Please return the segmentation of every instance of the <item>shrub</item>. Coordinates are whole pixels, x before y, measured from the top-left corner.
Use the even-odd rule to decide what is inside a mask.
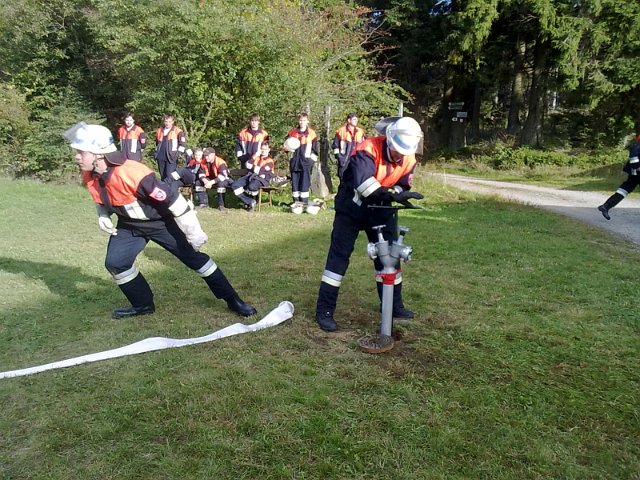
[[[567,167],[590,168],[598,166],[615,164],[625,162],[627,153],[623,148],[610,148],[591,151],[579,150],[566,151],[557,149],[553,150],[536,149],[526,146],[516,147],[502,141],[495,141],[476,144],[457,152],[455,156],[441,151],[432,156],[437,161],[454,159],[483,165],[500,170],[513,170],[525,168],[548,167]]]
[[[104,119],[97,119],[95,115],[78,106],[60,105],[53,108],[31,123],[29,134],[24,141],[20,150],[16,152],[9,168],[10,173],[16,177],[33,177],[43,180],[51,180],[67,176],[70,171],[75,171],[76,167],[72,160],[71,152],[62,135],[65,130],[79,121],[83,120],[89,123],[103,123]]]

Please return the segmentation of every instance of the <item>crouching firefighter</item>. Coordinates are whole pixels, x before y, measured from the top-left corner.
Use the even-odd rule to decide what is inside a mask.
[[[422,194],[409,191],[416,164],[415,154],[422,154],[423,134],[419,125],[414,119],[407,117],[392,117],[380,121],[375,127],[380,135],[358,144],[344,172],[335,201],[335,214],[329,251],[318,294],[316,309],[316,321],[321,329],[331,332],[338,329],[334,316],[340,287],[349,264],[349,260],[360,231],[364,230],[370,242],[376,243],[378,239],[374,226],[384,225],[383,234],[385,240],[396,240],[398,235],[396,210],[388,208],[369,208],[370,205],[388,207],[393,202],[405,203],[410,199],[422,199]],[[402,278],[399,272],[395,280],[393,300],[393,317],[398,318],[413,318],[413,312],[405,308],[402,297]],[[374,262],[378,294],[382,300],[382,264],[377,258]]]
[[[243,316],[249,316],[256,313],[256,309],[242,301],[223,273],[209,256],[197,250],[208,240],[194,212],[179,191],[158,180],[152,170],[140,162],[126,160],[116,148],[111,134],[107,128],[97,125],[89,125],[81,122],[65,132],[64,136],[75,151],[75,158],[80,168],[84,182],[96,205],[99,227],[110,235],[104,264],[132,306],[113,310],[113,319],[153,313],[155,309],[153,294],[147,281],[134,264],[136,258],[150,240],[167,250],[203,278],[215,297],[225,300],[229,309]],[[114,212],[118,219],[117,226],[113,225],[110,217]]]

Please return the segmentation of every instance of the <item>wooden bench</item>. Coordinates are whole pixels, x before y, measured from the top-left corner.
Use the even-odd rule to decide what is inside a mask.
[[[274,176],[280,178],[285,178],[284,183],[275,184],[271,184],[268,186],[259,188],[257,203],[257,211],[261,210],[262,205],[273,206],[273,201],[272,194],[281,190],[289,183],[289,178],[285,175],[279,175],[283,172],[274,171]],[[236,180],[251,172],[247,169],[228,169],[231,176]],[[267,194],[265,199],[262,194]]]

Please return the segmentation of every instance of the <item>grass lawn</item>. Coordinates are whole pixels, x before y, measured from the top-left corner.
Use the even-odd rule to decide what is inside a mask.
[[[627,178],[627,174],[622,172],[623,158],[619,164],[608,165],[587,169],[570,166],[565,167],[551,166],[522,167],[517,169],[497,170],[481,163],[472,161],[427,162],[426,169],[434,172],[458,174],[503,181],[527,183],[572,190],[609,192],[613,193],[622,182]]]
[[[240,210],[200,212],[199,218],[210,239],[204,250],[214,258],[244,298],[265,314],[283,300],[291,300],[297,310],[292,320],[271,329],[194,346],[111,360],[0,381],[0,479],[636,479],[640,478],[639,350],[638,294],[640,258],[637,248],[601,231],[548,212],[444,190],[418,174],[415,189],[425,194],[427,211],[402,211],[400,224],[412,228],[405,241],[414,247],[413,261],[404,267],[406,305],[418,312],[411,326],[398,327],[402,337],[394,350],[378,356],[359,352],[356,339],[377,331],[377,298],[364,235],[359,240],[343,287],[336,317],[341,328],[335,335],[320,331],[313,320],[315,298],[327,250],[333,212],[324,210],[316,217],[296,216],[274,206],[253,214]],[[111,309],[127,303],[102,266],[107,238],[97,227],[95,209],[83,188],[0,179],[0,371],[23,368],[122,346],[151,336],[190,337],[205,335],[239,320],[209,294],[202,280],[159,247],[150,244],[137,261],[156,294],[157,314],[121,321],[110,320]]]

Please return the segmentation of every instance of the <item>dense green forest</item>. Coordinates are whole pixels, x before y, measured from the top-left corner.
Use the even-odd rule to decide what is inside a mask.
[[[456,149],[475,142],[499,140],[510,145],[567,149],[619,145],[638,126],[640,98],[640,3],[615,0],[253,0],[238,2],[213,0],[15,0],[0,4],[0,81],[4,93],[0,106],[0,163],[11,175],[50,178],[62,174],[70,156],[59,133],[78,120],[98,121],[114,129],[124,112],[131,110],[148,133],[158,125],[163,113],[174,113],[192,145],[210,144],[229,152],[234,136],[253,111],[261,114],[272,137],[283,138],[300,111],[310,111],[313,126],[322,134],[328,119],[335,128],[349,111],[357,111],[366,127],[382,116],[396,113],[400,105],[423,124],[430,147]]]

